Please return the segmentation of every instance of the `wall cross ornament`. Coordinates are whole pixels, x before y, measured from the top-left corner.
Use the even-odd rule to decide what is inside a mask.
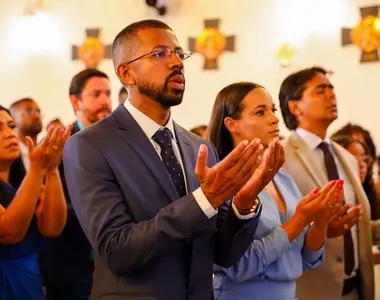
[[[360,8],[361,19],[358,23],[354,28],[342,28],[342,46],[345,46],[354,44],[361,49],[361,63],[374,62],[379,61],[380,37],[380,20],[379,16],[380,6],[372,6],[368,7],[364,7]]]
[[[96,68],[99,63],[105,58],[112,58],[112,45],[104,45],[100,39],[99,40],[100,29],[97,28],[93,29],[86,29],[86,37],[80,46],[72,46],[72,60],[77,60],[77,59],[81,60],[85,64],[87,68]]]
[[[199,53],[204,56],[204,69],[210,70],[213,69],[218,69],[218,57],[225,51],[235,51],[235,36],[225,36],[219,29],[220,19],[214,19],[210,20],[204,20],[204,29],[201,33],[197,38],[189,37],[189,50],[194,53]]]

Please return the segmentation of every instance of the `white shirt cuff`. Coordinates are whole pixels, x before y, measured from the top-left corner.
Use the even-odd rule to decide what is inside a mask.
[[[213,208],[204,194],[201,188],[199,187],[198,189],[193,192],[193,195],[198,204],[207,217],[210,219],[217,214],[217,210],[216,210]]]
[[[233,204],[231,204],[234,211],[237,217],[238,218],[242,220],[247,220],[252,218],[256,216],[256,212],[251,213],[246,215],[240,215],[238,210],[233,202],[231,203]],[[256,211],[258,211],[258,209],[261,204],[259,203],[257,207]]]

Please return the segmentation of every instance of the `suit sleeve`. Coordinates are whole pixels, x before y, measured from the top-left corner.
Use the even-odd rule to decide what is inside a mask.
[[[192,193],[162,208],[154,218],[143,222],[135,223],[127,206],[126,201],[110,167],[101,152],[81,135],[75,135],[70,138],[64,149],[64,157],[65,177],[71,200],[80,223],[88,239],[102,260],[114,274],[121,276],[129,274],[144,267],[150,262],[160,256],[177,250],[185,244],[188,240],[202,234],[213,234],[218,231],[212,220],[208,219],[195,200]]]
[[[232,206],[231,201],[227,201],[218,208],[218,216],[217,225],[218,229],[215,240],[215,245],[214,262],[218,265],[227,268],[235,264],[243,255],[251,244],[258,225],[262,207],[260,203],[255,214],[251,214],[251,219],[242,219],[237,216]],[[218,157],[215,149],[213,145],[211,146],[216,158]]]

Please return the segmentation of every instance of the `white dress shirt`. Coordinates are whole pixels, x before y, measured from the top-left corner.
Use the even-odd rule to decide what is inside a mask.
[[[323,140],[316,135],[301,128],[297,128],[296,132],[306,143],[310,149],[312,154],[313,158],[317,163],[316,165],[321,166],[323,174],[326,174],[326,178],[328,178],[327,171],[324,160],[324,155],[322,150],[317,146],[323,141],[328,144],[330,150],[333,155],[338,170],[339,178],[344,180],[344,195],[345,203],[352,203],[353,207],[357,205],[357,201],[355,193],[353,187],[349,178],[345,171],[343,166],[331,147],[331,141],[329,137],[327,137]],[[349,278],[354,277],[359,267],[358,246],[357,225],[351,227],[351,231],[353,240],[355,257],[354,272],[349,276],[345,276],[345,278]]]
[[[20,140],[19,144],[20,148],[21,158],[22,160],[26,171],[29,171],[30,167],[30,163],[28,153],[28,146],[22,142]]]
[[[152,144],[160,158],[162,159],[160,154],[161,150],[160,146],[154,141],[152,137],[156,132],[162,128],[161,126],[144,114],[134,107],[131,102],[127,99],[124,104],[124,106],[135,120],[141,128],[148,138]],[[207,217],[210,218],[216,215],[217,211],[211,205],[204,194],[200,187],[194,191],[193,195],[198,204]],[[172,144],[176,157],[180,164],[183,172],[185,183],[186,183],[186,175],[184,171],[183,163],[177,143],[176,138],[173,121],[171,115],[165,127],[170,130],[173,136]],[[255,216],[257,213],[253,213],[246,215],[240,215],[235,205],[232,202],[232,207],[234,211],[238,218],[243,219],[249,219]],[[188,192],[186,184],[186,191]]]

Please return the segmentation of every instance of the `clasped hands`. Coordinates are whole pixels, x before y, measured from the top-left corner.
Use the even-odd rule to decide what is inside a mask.
[[[245,211],[251,209],[257,196],[274,177],[285,161],[285,156],[283,148],[279,140],[276,138],[270,143],[266,151],[258,138],[250,142],[244,140],[222,160],[212,167],[207,166],[208,149],[206,145],[201,145],[195,170],[195,174],[200,182],[200,186],[204,194],[210,203],[215,209],[224,202],[232,198],[237,209]]]
[[[363,211],[360,204],[355,207],[351,212],[347,213],[348,209],[352,207],[351,202],[342,206],[343,202],[343,190],[344,184],[343,180],[333,180],[324,186],[321,190],[317,189],[302,198],[296,209],[296,215],[300,216],[300,219],[304,226],[313,222],[313,226],[326,229],[327,238],[334,238],[342,235],[360,221]]]
[[[326,184],[322,189],[316,188],[311,192],[301,199],[296,208],[295,216],[299,220],[302,227],[306,227],[310,223],[314,222],[313,225],[318,227],[327,229],[330,220],[340,209],[342,205],[343,199],[343,187],[344,183],[343,180],[333,180]]]
[[[34,171],[43,174],[49,171],[57,169],[62,160],[63,154],[63,150],[64,146],[70,135],[72,129],[72,125],[68,125],[65,130],[58,128],[50,128],[47,133],[43,141],[37,146],[35,146],[31,138],[27,136],[26,140],[28,148],[28,154],[30,162],[30,171]]]
[[[348,210],[353,206],[352,203],[348,203],[339,208],[329,221],[327,231],[327,238],[333,238],[344,235],[348,231],[361,220],[363,212],[362,206],[359,204],[354,207],[349,213]]]

